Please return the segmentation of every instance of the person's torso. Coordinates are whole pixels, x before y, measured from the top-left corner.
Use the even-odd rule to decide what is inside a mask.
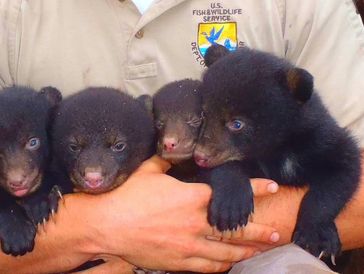
[[[156,1],[142,16],[131,0],[119,1],[81,0],[43,1],[24,1],[21,16],[21,27],[17,39],[18,46],[16,55],[15,82],[40,88],[45,85],[51,85],[60,89],[64,95],[68,95],[88,86],[107,86],[119,88],[135,95],[147,93],[152,94],[160,87],[170,81],[186,78],[198,79],[205,68],[203,56],[207,47],[215,43],[223,44],[231,50],[243,45],[271,52],[283,57],[285,53],[284,48],[282,19],[279,7],[271,0],[258,1],[254,0],[217,1],[207,0],[174,1],[170,0]]]

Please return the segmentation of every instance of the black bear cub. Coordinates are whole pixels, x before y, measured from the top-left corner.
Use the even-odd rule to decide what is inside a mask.
[[[52,130],[52,139],[53,159],[52,168],[58,183],[61,187],[64,193],[69,193],[75,190],[88,193],[96,194],[108,191],[123,183],[132,172],[145,160],[153,155],[155,151],[155,134],[152,115],[146,104],[148,98],[144,97],[138,100],[116,89],[99,87],[85,89],[65,99],[60,105],[56,112]]]
[[[158,140],[157,141],[157,152],[160,156],[173,164],[172,168],[167,173],[167,174],[184,181],[195,181],[195,177],[197,170],[197,166],[193,160],[193,152],[198,139],[203,118],[202,115],[202,100],[199,88],[201,81],[189,79],[185,79],[170,83],[162,87],[153,97],[153,111]]]
[[[234,229],[239,224],[246,224],[249,215],[253,210],[253,198],[249,178],[254,177],[270,178],[283,185],[300,186],[308,185],[309,189],[302,202],[293,236],[293,241],[315,255],[335,255],[339,253],[341,245],[334,220],[356,190],[360,174],[360,151],[350,134],[338,125],[325,108],[318,95],[314,93],[313,78],[307,71],[296,67],[284,60],[269,54],[246,48],[242,48],[233,53],[229,53],[217,60],[207,69],[200,87],[203,98],[204,130],[195,149],[195,160],[198,165],[207,168],[208,180],[214,190],[209,215],[210,222],[221,230]],[[243,212],[240,205],[244,205]]]
[[[5,89],[0,92],[0,210],[0,229],[1,249],[7,254],[22,255],[33,249],[37,223],[47,220],[50,213],[57,210],[58,194],[45,179],[47,166],[49,160],[48,131],[53,109],[61,99],[60,91],[50,87],[44,88],[39,92],[27,87],[14,86]]]

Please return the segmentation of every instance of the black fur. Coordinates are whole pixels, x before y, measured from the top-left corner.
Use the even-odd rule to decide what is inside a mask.
[[[199,91],[199,86],[201,82],[197,80],[187,79],[183,79],[168,84],[162,87],[153,97],[153,109],[154,117],[158,138],[157,151],[159,155],[173,164],[172,168],[166,173],[169,175],[184,181],[196,181],[196,173],[198,169],[193,160],[193,151],[199,135],[203,119],[202,114],[202,106],[201,95]],[[174,148],[166,149],[166,143],[169,140],[174,140],[175,144]]]
[[[65,99],[56,111],[52,131],[52,146],[53,152],[52,171],[53,177],[58,179],[56,184],[60,185],[63,193],[70,193],[74,190],[94,194],[104,193],[122,184],[133,171],[145,160],[155,154],[155,135],[152,111],[152,98],[146,94],[136,99],[116,89],[103,87],[94,87],[85,89]],[[91,188],[86,174],[90,171],[99,175],[101,183]],[[88,262],[71,271],[73,272],[88,269],[100,264],[103,260]]]
[[[229,50],[225,47],[221,45],[217,44],[210,46],[207,50],[204,57],[205,64],[208,68],[209,67],[215,62],[222,57],[228,54],[229,54]]]
[[[0,94],[0,198],[0,229],[1,249],[7,254],[22,255],[33,249],[37,223],[48,219],[49,213],[57,208],[58,199],[51,199],[51,186],[45,180],[46,167],[49,160],[49,152],[47,130],[49,126],[53,108],[62,99],[59,91],[50,87],[45,88],[38,92],[30,88],[17,86],[3,89]],[[37,211],[37,218],[33,218],[33,211]]]
[[[138,100],[116,89],[101,87],[97,88],[89,88],[65,99],[60,105],[56,113],[52,130],[53,164],[53,170],[59,179],[64,193],[72,192],[74,187],[79,191],[96,194],[108,191],[123,183],[126,179],[143,161],[152,156],[155,151],[155,135],[152,115],[145,105],[146,101],[144,97]],[[95,174],[100,178],[94,181],[94,186],[88,178],[88,174]]]
[[[325,108],[317,94],[313,93],[313,77],[306,71],[295,67],[284,60],[263,52],[244,48],[228,54],[212,64],[204,75],[201,87],[205,117],[204,130],[195,150],[195,158],[199,165],[212,168],[204,171],[214,191],[209,214],[210,223],[217,226],[220,230],[233,229],[239,224],[247,224],[248,215],[253,212],[253,198],[249,181],[249,177],[261,177],[270,178],[281,184],[299,187],[308,185],[309,189],[302,202],[292,240],[297,244],[317,256],[323,251],[327,254],[339,254],[341,245],[334,221],[338,214],[350,199],[357,187],[360,174],[360,151],[354,140],[346,130],[338,126]]]

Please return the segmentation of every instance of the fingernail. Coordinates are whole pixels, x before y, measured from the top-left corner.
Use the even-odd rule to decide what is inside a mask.
[[[278,184],[274,182],[270,183],[267,187],[268,191],[271,193],[276,193],[278,190]]]
[[[221,237],[217,236],[208,235],[207,234],[206,239],[210,240],[219,241],[221,240]]]
[[[278,233],[279,232],[274,232],[271,234],[270,241],[273,242],[278,242],[280,237]]]

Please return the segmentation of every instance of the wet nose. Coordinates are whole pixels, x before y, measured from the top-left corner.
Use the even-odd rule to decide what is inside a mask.
[[[21,180],[10,180],[9,183],[10,186],[16,188],[21,187],[25,185],[25,180],[23,179]]]
[[[85,181],[85,184],[89,187],[93,189],[98,187],[102,185],[103,183],[104,178],[101,172],[86,172],[84,177]]]
[[[178,139],[173,137],[167,137],[169,138],[164,138],[163,140],[163,144],[164,150],[168,152],[172,152],[177,147],[178,143]]]
[[[25,178],[26,178],[25,174],[18,172],[11,173],[11,171],[8,175],[8,181],[10,185],[16,187],[20,187],[24,185],[25,183]]]
[[[207,167],[208,165],[208,157],[205,153],[197,151],[195,151],[194,154],[194,159],[197,165],[199,165],[201,167]]]

